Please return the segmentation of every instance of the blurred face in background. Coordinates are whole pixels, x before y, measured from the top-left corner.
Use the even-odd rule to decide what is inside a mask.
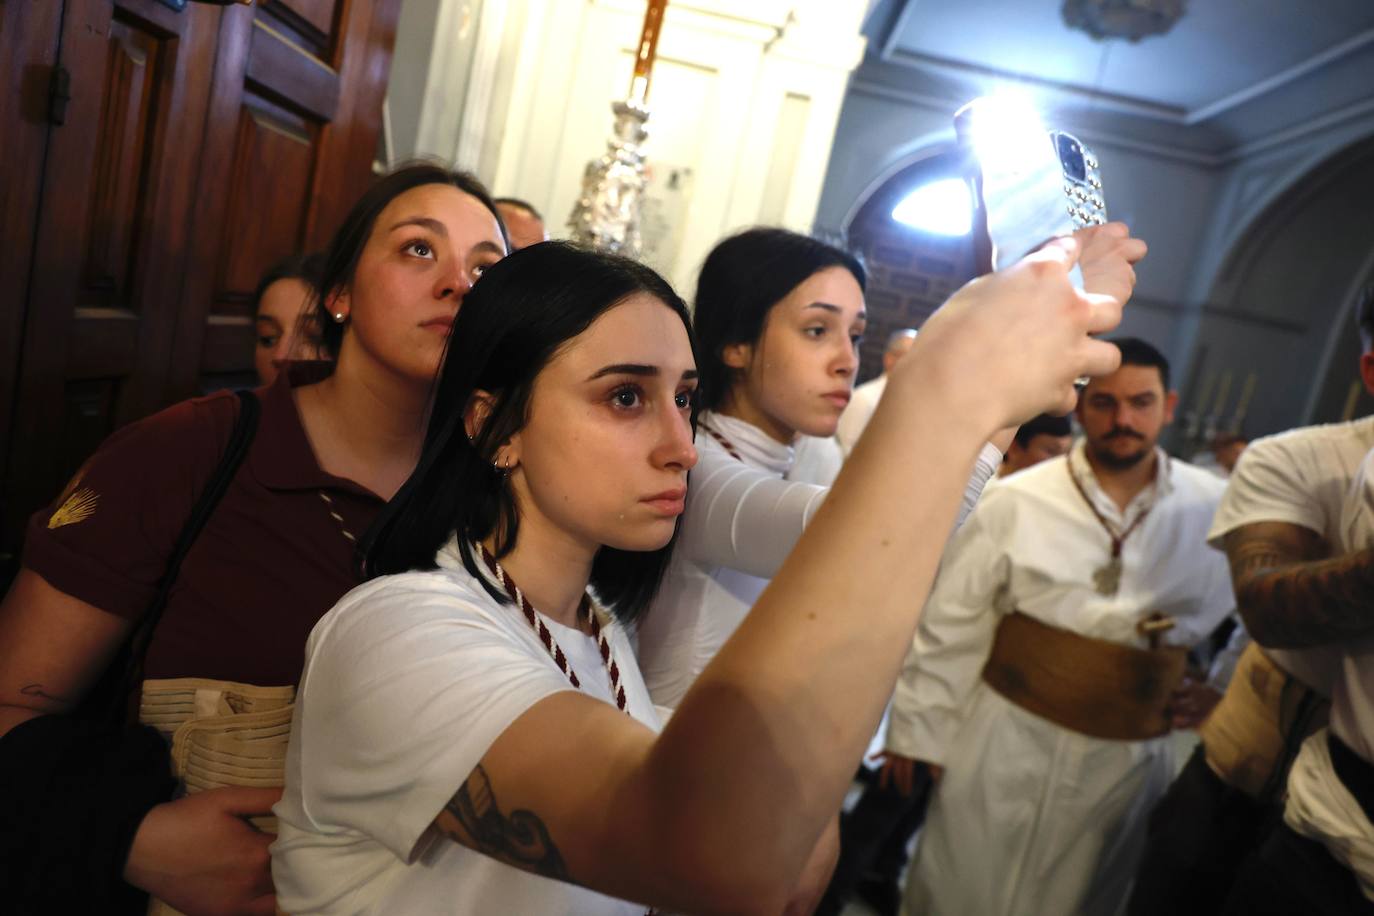
[[[1059,436],[1047,433],[1041,433],[1031,437],[1027,444],[1023,446],[1020,442],[1013,440],[1007,451],[1002,467],[1003,476],[1032,466],[1046,460],[1066,453],[1072,445],[1072,436]]]
[[[302,279],[284,278],[271,284],[262,294],[255,319],[256,344],[254,352],[255,368],[261,385],[272,384],[280,371],[290,359],[315,359],[320,337],[318,318],[312,315],[314,292]]]
[[[540,218],[525,208],[499,201],[496,206],[506,227],[511,243],[511,251],[518,250],[548,240],[549,236],[544,223]]]

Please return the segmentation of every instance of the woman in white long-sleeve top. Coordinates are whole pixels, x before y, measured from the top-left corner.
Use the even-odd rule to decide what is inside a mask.
[[[700,273],[693,318],[700,348],[702,410],[695,441],[700,463],[693,469],[681,540],[652,611],[638,630],[639,661],[655,704],[674,709],[694,680],[737,627],[797,541],[828,492],[828,488],[790,479],[798,436],[832,437],[851,394],[859,364],[858,349],[866,325],[864,268],[854,255],[809,237],[778,228],[753,228],[721,241],[707,258]],[[980,454],[959,515],[963,518],[1000,462],[1001,451],[988,444]]]

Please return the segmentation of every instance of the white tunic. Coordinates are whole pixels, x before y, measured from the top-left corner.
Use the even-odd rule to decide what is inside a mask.
[[[1164,643],[1190,646],[1207,636],[1235,606],[1224,557],[1205,548],[1205,536],[1225,482],[1159,452],[1160,476],[1121,512],[1097,485],[1080,445],[1073,450],[1074,466],[1084,490],[1119,532],[1146,510],[1150,512],[1125,542],[1118,594],[1103,597],[1093,586],[1093,573],[1109,560],[1111,541],[1072,483],[1065,457],[1046,460],[991,487],[951,545],[926,608],[894,701],[888,744],[896,753],[947,767],[933,800],[907,889],[908,912],[929,915],[1114,913],[1124,900],[1138,859],[1146,816],[1174,774],[1171,738],[1134,742],[1087,738],[1020,709],[987,687],[980,678],[1001,616],[1017,609],[1045,623],[1101,640],[1144,648],[1135,624],[1153,611],[1176,619]]]
[[[523,871],[436,835],[429,827],[502,732],[523,713],[546,696],[574,689],[517,607],[497,603],[463,567],[452,542],[438,555],[439,570],[382,577],[352,590],[316,625],[308,642],[288,752],[285,794],[274,810],[281,824],[271,863],[280,906],[286,913],[471,914],[557,913],[596,916],[642,916],[646,907],[618,901],[590,890]],[[544,618],[588,695],[612,703],[608,676],[592,637]],[[610,640],[632,716],[655,731],[659,723],[620,626],[610,625]],[[495,802],[501,808],[500,782],[493,786]]]
[[[637,643],[641,670],[656,705],[675,709],[689,687],[741,622],[796,543],[828,492],[828,488],[786,479],[793,466],[794,451],[747,422],[730,416],[706,413],[696,437],[698,461],[689,478],[687,503],[678,544],[658,596],[640,625]],[[959,518],[965,517],[1001,460],[1001,453],[989,444],[981,451],[964,495]],[[740,458],[733,457],[705,428],[714,429],[730,442]]]

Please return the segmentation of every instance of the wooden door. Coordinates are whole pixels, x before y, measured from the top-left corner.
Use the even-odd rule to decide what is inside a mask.
[[[0,78],[22,90],[0,98],[0,125],[6,167],[0,177],[0,461],[4,461],[0,513],[0,590],[13,574],[27,516],[50,500],[102,440],[117,427],[207,389],[253,383],[250,295],[263,268],[298,249],[322,247],[348,208],[370,181],[400,0],[258,0],[256,6],[191,4],[182,12],[156,0],[0,0]],[[66,69],[70,97],[61,126],[50,123],[47,110],[55,67]]]
[[[27,291],[39,203],[44,158],[52,114],[61,114],[62,101],[52,102],[61,18],[59,3],[0,3],[0,85],[8,88],[0,96],[0,129],[4,130],[3,156],[4,168],[0,170],[0,290],[0,444],[12,441],[11,426],[23,334]],[[0,447],[0,480],[8,450]]]
[[[117,426],[153,411],[163,403],[169,354],[187,258],[186,231],[192,207],[220,9],[198,5],[180,13],[153,0],[69,0],[65,3],[4,3],[7,18],[18,9],[60,16],[55,61],[66,73],[69,98],[59,124],[48,124],[41,176],[22,176],[29,194],[42,194],[30,233],[10,225],[7,206],[4,245],[32,243],[20,351],[16,361],[4,496],[4,542],[0,547],[12,559],[25,516],[52,498],[93,448]],[[14,33],[3,34],[6,53],[40,52],[22,69],[53,76],[41,55],[46,48],[23,47]]]
[[[399,0],[261,0],[257,6],[228,8],[221,32],[192,244],[193,253],[168,393],[170,400],[229,385],[253,383],[251,295],[262,272],[278,259],[296,252],[323,248],[346,212],[371,179]]]

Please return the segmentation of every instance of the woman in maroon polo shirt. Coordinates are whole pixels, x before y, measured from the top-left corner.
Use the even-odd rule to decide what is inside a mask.
[[[267,864],[270,835],[258,833],[241,817],[269,811],[278,790],[216,789],[172,801],[165,743],[152,729],[134,727],[115,737],[67,716],[101,674],[153,599],[176,540],[226,448],[240,407],[234,394],[220,393],[179,404],[119,431],[103,444],[52,507],[33,517],[22,569],[0,608],[0,858],[7,862],[0,895],[19,910],[117,912],[140,908],[144,890],[185,912],[273,912],[275,904]],[[317,619],[357,582],[354,542],[410,473],[420,452],[430,392],[458,306],[473,282],[508,250],[505,232],[488,193],[474,178],[431,165],[414,165],[382,178],[353,208],[328,250],[318,310],[334,371],[285,373],[258,393],[262,415],[245,459],[185,559],[146,655],[147,678],[203,677],[266,686],[296,684],[306,638]]]

